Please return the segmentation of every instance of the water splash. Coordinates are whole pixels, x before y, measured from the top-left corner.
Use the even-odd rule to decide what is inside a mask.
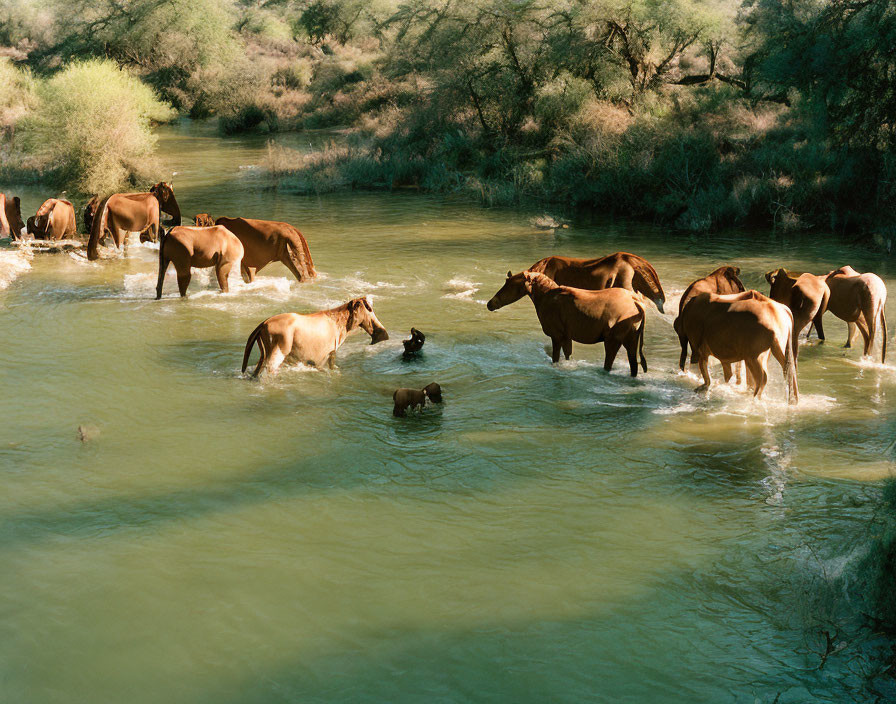
[[[32,255],[29,250],[24,248],[15,250],[0,250],[0,290],[4,290],[10,285],[22,274],[31,269],[31,261]]]

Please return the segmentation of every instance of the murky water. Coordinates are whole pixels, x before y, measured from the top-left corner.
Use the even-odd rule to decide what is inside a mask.
[[[777,265],[822,272],[845,263],[879,272],[896,298],[896,273],[870,254],[822,236],[757,233],[696,237],[630,223],[581,224],[550,234],[530,227],[531,212],[483,210],[461,201],[419,195],[354,193],[320,198],[283,195],[259,189],[250,168],[264,153],[263,139],[220,140],[209,127],[185,125],[162,131],[161,148],[184,211],[289,220],[306,233],[321,279],[299,286],[279,264],[267,268],[256,283],[221,296],[209,276],[195,277],[188,300],[179,300],[171,271],[163,301],[153,301],[157,250],[135,245],[127,256],[91,263],[74,254],[27,257],[0,250],[0,344],[2,389],[0,528],[0,689],[8,702],[566,702],[597,701],[734,702],[875,701],[865,677],[874,666],[872,646],[860,638],[844,584],[861,553],[881,478],[890,473],[896,423],[896,367],[860,362],[858,350],[843,350],[846,324],[827,316],[828,343],[803,345],[800,361],[801,404],[788,410],[779,367],[771,365],[768,399],[756,404],[744,393],[718,385],[708,399],[692,393],[698,381],[676,374],[678,352],[669,317],[650,311],[647,332],[648,373],[631,381],[620,358],[610,376],[601,371],[602,347],[575,346],[573,360],[552,368],[529,300],[490,314],[483,305],[505,276],[552,252],[589,257],[624,249],[646,256],[658,269],[669,299],[722,262],[738,263],[746,284],[767,291],[762,273]],[[368,292],[393,340],[373,347],[360,332],[340,350],[336,372],[289,370],[259,383],[239,376],[243,344],[256,323],[277,312],[318,310]],[[441,382],[446,403],[400,420],[391,416],[391,393],[397,386],[419,386]],[[428,334],[423,359],[403,363],[400,342],[412,325]],[[20,193],[29,214],[50,192],[3,185]],[[846,643],[819,670],[827,629]]]

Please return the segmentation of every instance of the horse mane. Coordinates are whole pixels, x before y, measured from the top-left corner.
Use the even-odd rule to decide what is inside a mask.
[[[102,234],[105,230],[108,217],[108,202],[112,196],[111,194],[98,203],[97,209],[94,215],[93,223],[87,248],[88,260],[94,260],[98,258],[98,253],[97,249],[99,241],[102,237]]]
[[[543,273],[539,272],[527,271],[530,276],[525,278],[529,285],[537,283],[539,288],[546,291],[561,288],[563,288],[552,279]]]
[[[626,262],[630,264],[636,272],[640,274],[649,288],[651,288],[656,297],[665,299],[665,295],[656,270],[644,259],[640,256],[622,252],[617,254],[624,258]]]
[[[548,261],[554,259],[554,255],[541,259],[526,270],[535,273],[545,274],[545,269],[546,271]]]

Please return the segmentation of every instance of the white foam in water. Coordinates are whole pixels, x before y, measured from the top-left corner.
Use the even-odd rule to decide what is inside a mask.
[[[346,277],[341,281],[342,285],[355,295],[360,295],[370,291],[382,289],[387,290],[400,290],[408,287],[404,284],[396,284],[391,282],[379,281],[372,283],[367,281],[362,278],[362,272],[355,272],[355,274]]]
[[[445,283],[445,287],[449,292],[442,296],[443,299],[462,300],[484,305],[487,302],[483,300],[473,299],[473,295],[479,291],[480,282],[475,282],[462,277],[454,277]]]
[[[863,369],[876,370],[890,372],[896,372],[896,367],[891,364],[876,361],[881,354],[878,350],[875,356],[863,356],[858,360],[848,359],[844,358],[843,361],[848,364]],[[888,341],[888,347],[891,345]]]
[[[0,290],[4,290],[21,274],[31,269],[31,255],[30,250],[24,249],[17,249],[15,250],[0,250]]]
[[[290,296],[292,290],[290,278],[282,277],[269,277],[259,276],[251,283],[244,283],[237,267],[233,267],[228,277],[229,293],[222,295],[213,268],[193,269],[187,298],[202,300],[206,298],[219,299],[228,299],[235,296],[261,295],[270,300],[286,301]],[[124,299],[155,299],[158,271],[124,275]],[[170,265],[165,277],[163,292],[163,299],[179,296],[177,285],[176,270]]]

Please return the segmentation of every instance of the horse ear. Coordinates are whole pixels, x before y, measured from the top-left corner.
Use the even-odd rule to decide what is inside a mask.
[[[508,270],[507,275],[507,277],[508,279],[512,277],[513,276],[512,271]]]

